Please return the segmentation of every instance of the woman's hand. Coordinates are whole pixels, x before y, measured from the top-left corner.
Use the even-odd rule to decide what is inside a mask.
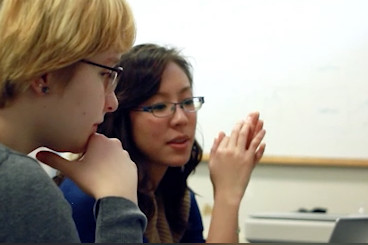
[[[52,152],[46,151],[39,151],[36,156],[38,160],[50,166],[59,170],[64,174],[75,182],[83,191],[97,199],[108,196],[115,196],[124,197],[136,203],[137,203],[137,185],[138,181],[137,174],[137,168],[135,164],[130,158],[128,152],[123,149],[121,142],[117,139],[108,138],[101,134],[96,133],[90,137],[85,153],[81,158],[73,161],[69,161]]]
[[[236,124],[232,131],[230,136],[226,136],[223,132],[220,133],[217,139],[215,139],[210,155],[209,166],[211,181],[213,182],[215,202],[217,198],[224,198],[235,203],[240,203],[249,181],[253,168],[259,161],[263,155],[265,148],[265,144],[261,143],[265,135],[265,131],[263,128],[263,121],[259,119],[259,112],[255,112],[249,114],[246,120]]]

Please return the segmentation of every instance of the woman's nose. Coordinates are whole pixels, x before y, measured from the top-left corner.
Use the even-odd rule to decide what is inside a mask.
[[[118,101],[116,96],[114,92],[112,92],[106,95],[106,110],[107,112],[111,112],[115,111],[118,107]]]
[[[182,122],[186,122],[188,121],[188,117],[187,113],[182,107],[180,104],[175,104],[172,109],[173,111],[172,121],[175,123]]]

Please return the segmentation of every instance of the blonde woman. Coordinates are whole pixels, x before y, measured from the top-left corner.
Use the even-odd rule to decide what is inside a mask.
[[[94,213],[96,217],[96,242],[141,242],[146,223],[146,218],[137,206],[137,169],[118,139],[111,139],[96,133],[97,126],[103,121],[105,113],[115,111],[118,105],[114,91],[121,68],[116,66],[122,53],[131,48],[135,35],[135,24],[129,7],[124,0],[0,0],[0,194],[0,242],[31,242],[54,243],[80,242],[69,205],[58,188],[38,163],[26,155],[39,147],[46,147],[55,151],[81,153],[83,157],[74,161],[68,161],[51,152],[42,151],[37,154],[38,160],[60,170],[77,183],[80,188],[95,198]]]

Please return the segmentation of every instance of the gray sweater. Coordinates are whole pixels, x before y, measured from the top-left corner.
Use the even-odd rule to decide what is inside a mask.
[[[39,242],[45,243],[56,242],[64,243],[75,242],[80,242],[77,231],[72,216],[71,208],[61,192],[57,186],[47,174],[37,161],[25,155],[13,151],[0,144],[0,242],[30,242],[34,243]],[[98,200],[95,205],[96,225],[96,242],[104,242],[137,243],[142,242],[143,233],[147,223],[146,217],[139,209],[137,205],[127,199],[116,197],[107,197]]]

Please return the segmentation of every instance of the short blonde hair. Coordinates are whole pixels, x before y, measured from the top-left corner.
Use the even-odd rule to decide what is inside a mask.
[[[113,48],[118,52],[123,52],[131,48],[135,39],[135,22],[130,8],[125,0],[0,0],[0,108],[5,106],[9,100],[26,90],[30,85],[30,80],[38,77],[48,72],[57,70],[68,66],[82,59]]]

